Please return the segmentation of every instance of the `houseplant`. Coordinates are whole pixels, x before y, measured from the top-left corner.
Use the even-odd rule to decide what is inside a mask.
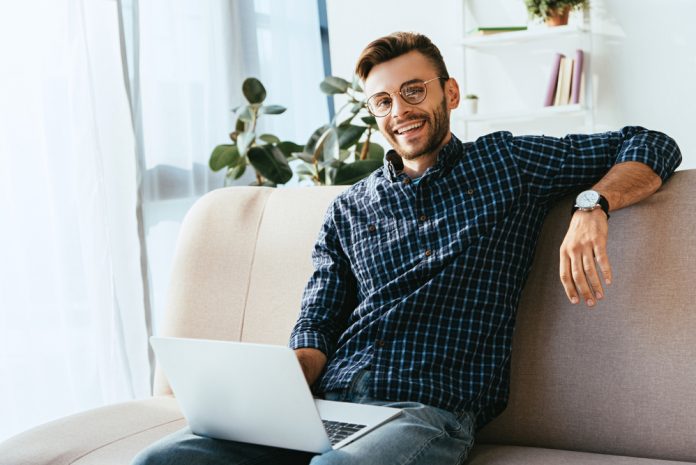
[[[344,95],[346,100],[342,107],[338,110],[330,123],[317,129],[310,137],[302,152],[293,154],[303,162],[296,171],[301,179],[307,179],[318,185],[352,184],[367,176],[383,164],[384,150],[380,145],[371,141],[371,136],[378,128],[376,120],[366,111],[366,101],[357,76],[350,82],[340,77],[328,76],[320,84],[321,91],[328,95]],[[348,117],[338,122],[345,109],[349,113]],[[355,121],[359,116],[359,122]]]
[[[554,26],[564,25],[568,23],[569,12],[573,9],[579,9],[587,5],[588,0],[525,0],[528,11],[532,17],[538,17],[544,19],[547,25]]]
[[[264,105],[266,91],[263,85],[257,78],[247,78],[241,87],[248,104],[238,107],[233,110],[237,116],[235,130],[230,134],[231,144],[218,145],[213,151],[209,160],[209,166],[214,171],[226,170],[225,184],[240,178],[250,164],[256,171],[256,181],[252,184],[272,186],[288,182],[292,176],[292,171],[288,162],[294,152],[301,150],[302,146],[289,141],[282,141],[276,136],[272,134],[262,134],[257,136],[256,131],[258,119],[264,114],[271,115],[281,114],[286,111],[285,107],[278,105]]]

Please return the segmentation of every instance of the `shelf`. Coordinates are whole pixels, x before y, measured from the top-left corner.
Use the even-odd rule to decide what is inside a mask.
[[[555,40],[561,37],[576,35],[580,36],[589,32],[585,27],[574,25],[565,25],[567,26],[545,27],[541,27],[520,31],[507,32],[483,36],[473,36],[465,37],[460,44],[469,48],[477,48],[494,47],[515,44],[520,44],[526,42]]]
[[[529,110],[522,110],[514,112],[506,112],[483,114],[457,116],[455,118],[466,123],[475,123],[498,122],[522,120],[531,120],[554,117],[581,116],[587,113],[588,110],[581,104],[574,104],[572,105],[552,106]]]

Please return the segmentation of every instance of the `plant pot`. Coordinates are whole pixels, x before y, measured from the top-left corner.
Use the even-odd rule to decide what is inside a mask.
[[[545,22],[547,26],[560,26],[568,24],[569,15],[571,7],[567,6],[562,9],[555,10],[551,10],[548,12],[548,16]]]
[[[464,99],[464,110],[467,115],[474,115],[477,113],[478,107],[478,99]]]

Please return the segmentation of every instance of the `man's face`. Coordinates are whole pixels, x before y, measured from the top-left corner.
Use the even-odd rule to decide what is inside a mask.
[[[450,133],[449,126],[449,115],[452,108],[456,108],[459,99],[457,86],[453,79],[447,80],[444,91],[440,80],[436,79],[427,84],[427,94],[425,100],[415,105],[408,104],[398,93],[402,84],[415,79],[425,81],[438,77],[436,69],[426,57],[417,51],[413,51],[373,67],[365,81],[365,92],[368,97],[380,92],[391,93],[392,105],[391,111],[387,116],[376,119],[381,132],[400,156],[408,160],[432,153],[440,148]]]

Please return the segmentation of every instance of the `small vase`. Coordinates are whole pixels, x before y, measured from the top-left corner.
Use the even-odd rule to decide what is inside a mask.
[[[568,23],[570,8],[571,7],[567,6],[562,9],[549,11],[549,14],[545,22],[547,26],[558,26],[567,25]]]
[[[470,115],[474,115],[477,113],[478,107],[478,99],[472,99],[466,98],[468,99],[464,99],[464,109],[466,114]]]

